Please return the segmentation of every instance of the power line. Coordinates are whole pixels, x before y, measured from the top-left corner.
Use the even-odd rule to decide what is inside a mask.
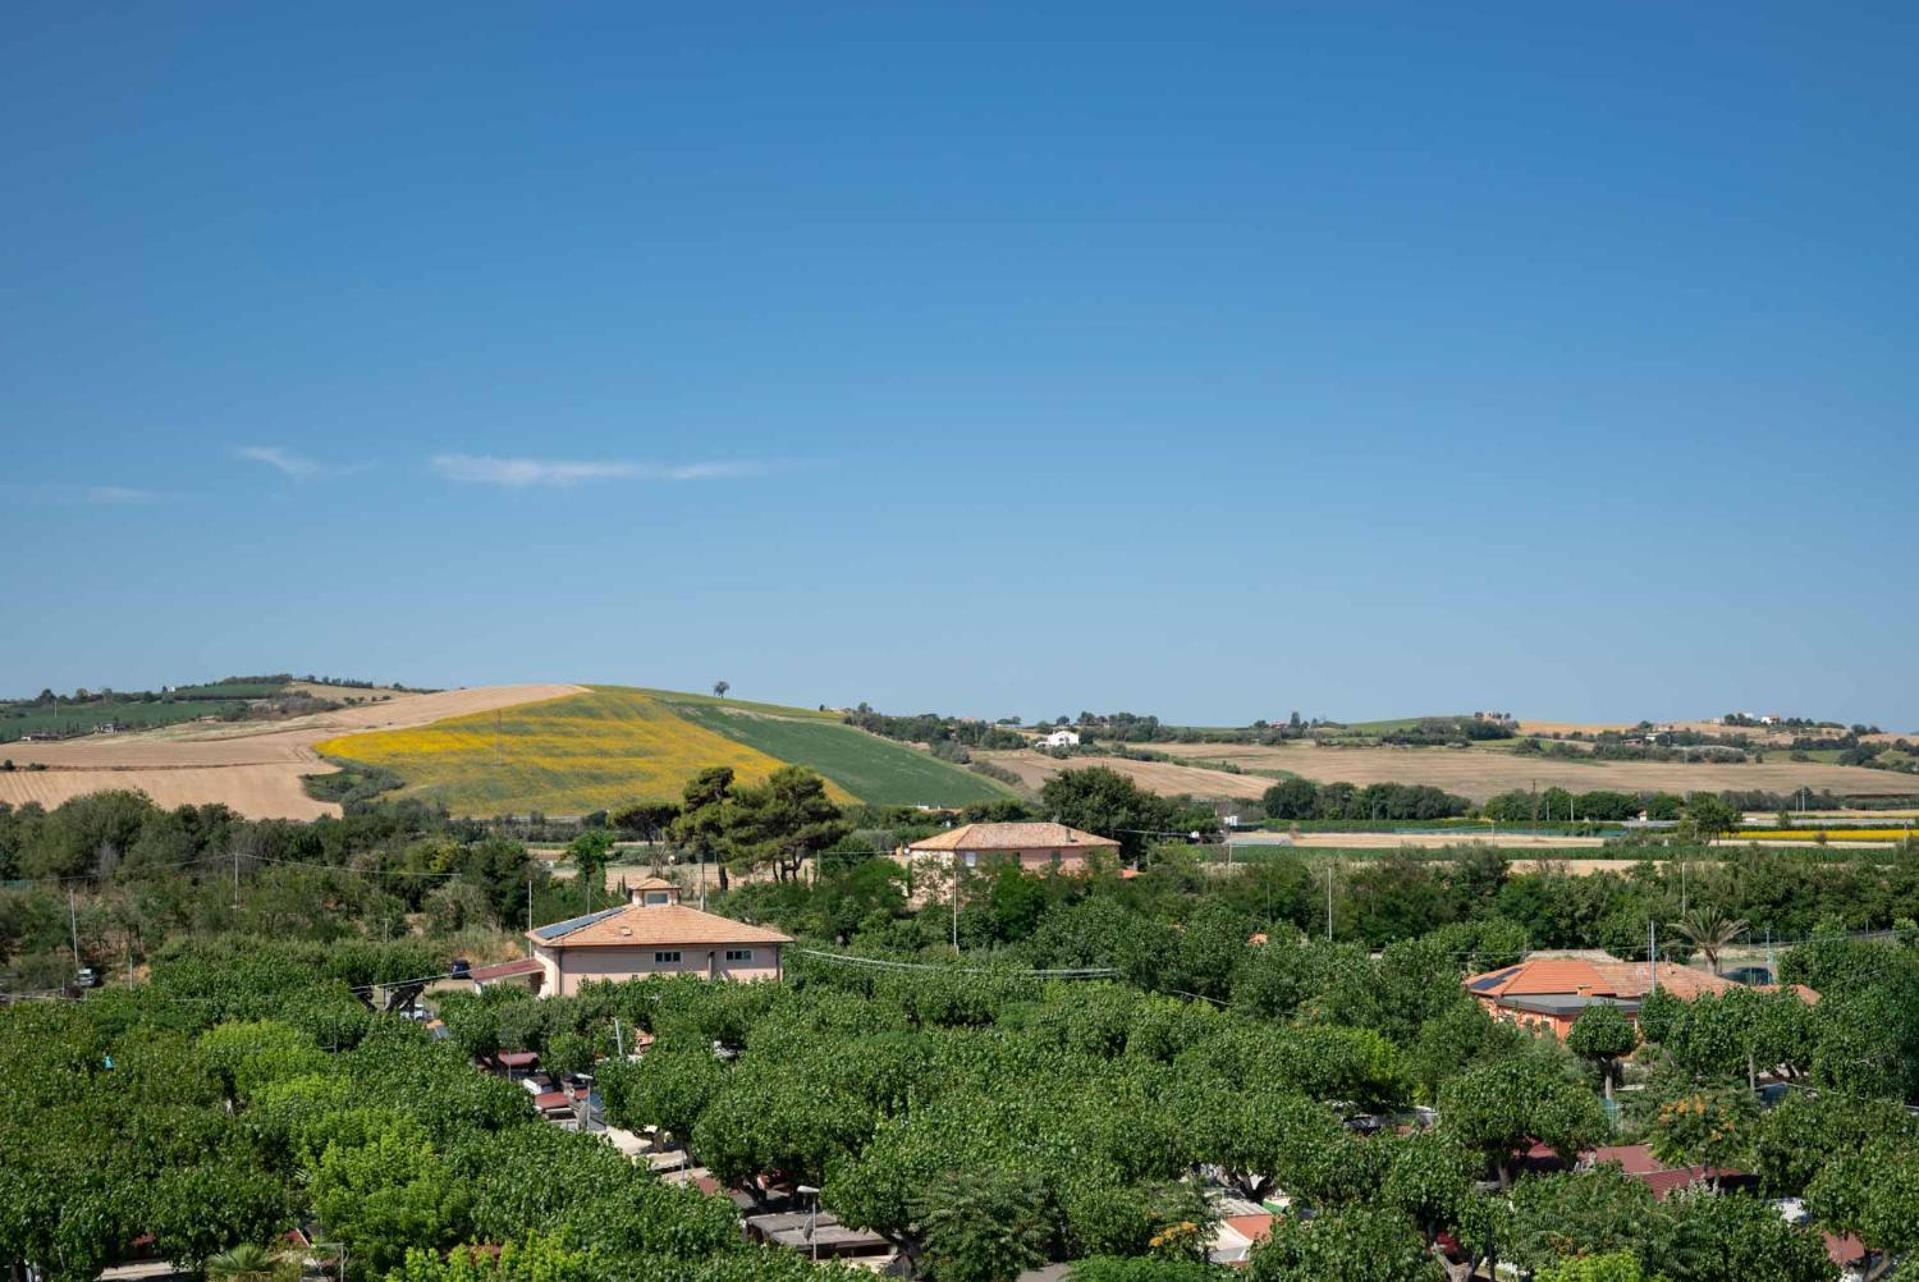
[[[935,972],[946,974],[981,975],[1022,978],[1077,979],[1116,978],[1120,976],[1118,969],[1102,967],[1011,970],[949,966],[936,963],[921,963],[862,957],[813,949],[794,947],[791,952],[837,963],[891,970]]]

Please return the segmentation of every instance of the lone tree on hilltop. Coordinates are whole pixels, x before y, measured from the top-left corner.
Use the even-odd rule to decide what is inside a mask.
[[[712,688],[715,695],[720,698],[724,699],[731,687],[729,681],[721,680],[715,683]]]

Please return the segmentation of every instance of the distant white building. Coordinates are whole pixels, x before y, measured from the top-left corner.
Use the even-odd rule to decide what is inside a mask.
[[[1038,741],[1039,746],[1051,748],[1079,746],[1081,738],[1077,732],[1069,729],[1059,729],[1043,736]]]

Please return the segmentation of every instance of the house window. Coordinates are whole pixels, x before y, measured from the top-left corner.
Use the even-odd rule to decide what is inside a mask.
[[[962,852],[965,866],[969,868],[973,868],[977,866],[978,856],[977,852],[971,851]]]
[[[677,950],[669,951],[655,951],[654,956],[654,965],[680,964],[682,958],[682,952]]]
[[[648,891],[645,896],[645,904],[650,906],[655,905],[664,905],[670,903],[670,896],[668,892],[660,891]]]
[[[730,963],[735,962],[753,962],[754,952],[749,948],[739,948],[737,949],[726,949],[725,954],[725,960]]]

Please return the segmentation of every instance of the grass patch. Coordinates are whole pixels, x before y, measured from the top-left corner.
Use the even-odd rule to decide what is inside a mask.
[[[840,713],[719,697],[710,695],[650,689],[643,689],[639,692],[677,708],[714,708],[738,710],[797,720],[814,720],[837,725],[844,723]]]
[[[301,776],[303,788],[308,795],[316,800],[337,803],[347,810],[372,801],[385,793],[401,790],[406,781],[393,771],[352,761],[342,760],[334,763],[342,768],[336,772]]]
[[[681,703],[678,696],[668,696],[681,715],[716,733],[780,759],[809,766],[856,798],[874,804],[953,806],[1001,799],[1013,794],[1010,788],[994,780],[905,746],[872,735],[821,714],[769,715],[715,700]]]

